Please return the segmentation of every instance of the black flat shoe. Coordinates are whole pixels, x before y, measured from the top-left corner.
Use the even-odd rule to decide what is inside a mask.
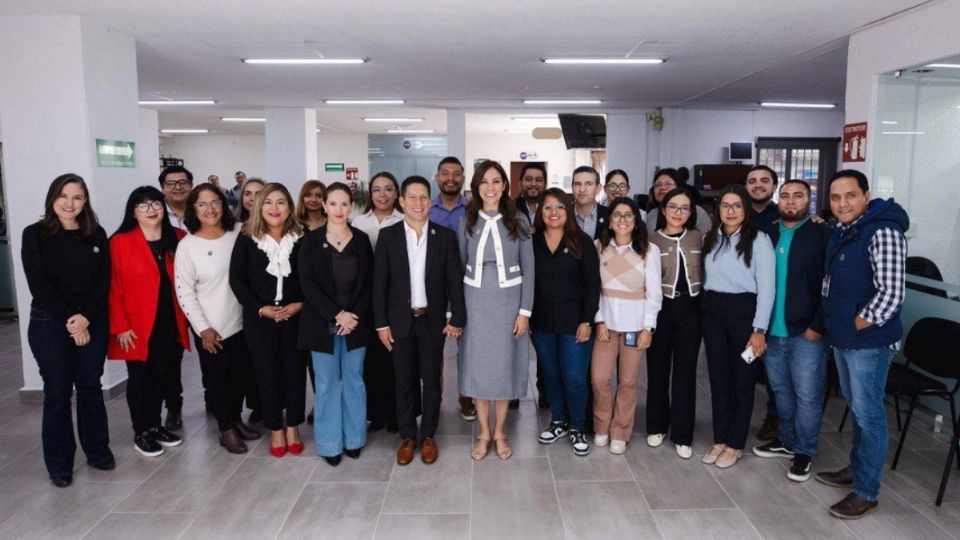
[[[362,450],[362,446],[361,448],[351,449],[346,449],[344,452],[347,456],[353,459],[356,459],[360,457]]]
[[[262,433],[248,426],[242,422],[238,422],[235,426],[235,428],[241,439],[245,441],[251,441],[260,439],[262,437]]]
[[[367,429],[367,433],[373,433],[379,431],[384,428],[385,422],[381,420],[373,420],[368,424]]]
[[[311,424],[312,426],[314,423],[315,417],[313,409],[307,416],[307,422]]]
[[[102,471],[110,471],[115,469],[116,465],[115,459],[112,455],[97,462],[93,463],[89,463],[90,466]]]
[[[399,429],[398,424],[395,422],[387,422],[386,427],[386,431],[391,434],[395,434],[398,433]]]
[[[179,430],[183,427],[181,411],[177,410],[168,410],[167,413],[164,425],[164,428],[170,431],[175,431]]]
[[[335,456],[325,456],[324,459],[326,462],[332,466],[335,466],[339,465],[342,459],[342,454],[339,454]]]
[[[60,476],[51,477],[51,483],[55,486],[59,488],[64,488],[69,487],[72,483],[72,475],[64,475]]]

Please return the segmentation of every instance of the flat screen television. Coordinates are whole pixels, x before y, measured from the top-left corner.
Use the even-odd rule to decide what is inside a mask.
[[[605,148],[606,136],[606,128],[605,117],[600,115],[558,114],[563,136],[567,149],[580,148],[588,148],[592,149]]]
[[[729,161],[753,161],[753,148],[754,146],[752,142],[731,142],[729,145]]]

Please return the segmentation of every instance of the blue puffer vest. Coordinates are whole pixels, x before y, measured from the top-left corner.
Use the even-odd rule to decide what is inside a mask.
[[[872,325],[859,332],[854,325],[854,318],[869,302],[877,292],[873,282],[873,273],[868,251],[871,240],[878,229],[888,227],[893,228],[902,233],[909,228],[909,219],[904,209],[892,200],[873,199],[869,202],[868,207],[859,222],[842,232],[839,226],[833,230],[828,244],[825,261],[825,281],[829,280],[829,287],[824,287],[825,296],[822,302],[827,342],[832,346],[848,349],[868,349],[886,347],[900,340],[903,332],[899,306],[894,316],[882,325]]]

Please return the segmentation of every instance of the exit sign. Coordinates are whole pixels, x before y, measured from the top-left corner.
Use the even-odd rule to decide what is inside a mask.
[[[325,163],[325,172],[345,172],[345,163]]]
[[[100,167],[135,167],[135,143],[130,141],[116,141],[112,140],[96,139],[97,162]]]

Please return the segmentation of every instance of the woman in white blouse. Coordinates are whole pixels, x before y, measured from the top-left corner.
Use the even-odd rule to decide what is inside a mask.
[[[187,198],[184,222],[191,234],[183,238],[178,245],[175,261],[175,277],[178,300],[193,330],[196,346],[206,379],[208,398],[220,430],[220,443],[230,453],[240,454],[248,452],[244,441],[259,439],[262,435],[241,421],[244,376],[245,370],[252,369],[252,360],[242,332],[242,308],[230,288],[229,277],[230,256],[239,231],[224,194],[212,184],[206,183],[194,188]]]
[[[372,176],[369,185],[369,199],[363,213],[351,220],[351,225],[363,231],[369,236],[372,249],[376,250],[376,244],[380,230],[401,221],[403,217],[399,204],[399,184],[395,176],[389,172],[383,171]]]
[[[594,395],[594,444],[599,447],[609,446],[610,453],[623,455],[632,432],[637,401],[637,382],[641,353],[650,346],[662,300],[660,261],[660,253],[657,246],[648,242],[646,228],[640,220],[639,210],[632,199],[621,197],[613,200],[609,208],[608,226],[600,232],[597,248],[599,253],[601,285],[600,305],[596,318],[596,338],[591,361],[591,376]],[[618,378],[615,397],[611,389],[610,380],[616,363]]]

